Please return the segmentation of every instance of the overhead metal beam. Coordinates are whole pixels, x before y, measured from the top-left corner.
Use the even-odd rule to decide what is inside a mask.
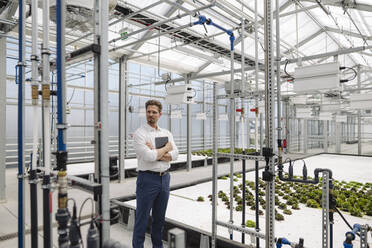
[[[341,30],[327,26],[325,26],[326,30],[331,32],[338,33],[354,37],[368,40],[372,40],[372,37],[370,36],[365,36],[358,33],[353,32],[345,30]]]
[[[320,2],[324,5],[328,5],[337,7],[341,7],[347,9],[356,9],[356,10],[372,12],[372,5],[365,4],[359,3],[354,2],[356,1],[348,1],[340,0],[336,1],[332,0],[323,0]],[[300,1],[306,2],[310,2],[317,3],[317,1],[315,0],[302,0]]]
[[[132,48],[134,50],[138,50],[144,44],[145,44],[146,39],[147,39],[152,36],[153,32],[153,31],[148,30],[143,36],[141,39],[144,39],[145,41],[135,44]],[[171,6],[170,8],[164,16],[168,18],[176,11],[177,11],[177,7],[175,6]],[[177,0],[176,3],[178,4],[182,4],[185,2],[182,0]],[[130,57],[135,53],[133,52],[132,52],[128,54],[128,57]]]
[[[319,29],[318,31],[307,37],[301,41],[294,47],[285,51],[284,53],[286,54],[290,53],[309,42],[321,34],[325,32],[323,29]]]
[[[295,63],[299,60],[304,61],[314,60],[316,59],[332,57],[336,55],[342,55],[347,54],[354,53],[370,49],[372,49],[372,46],[361,46],[363,47],[359,47],[339,50],[331,52],[302,57],[298,58],[290,59],[288,60],[288,64]],[[232,72],[229,70],[224,70],[224,71],[209,73],[201,74],[194,76],[193,74],[190,78],[190,80],[192,80],[204,78],[209,78],[226,75],[230,74]],[[172,83],[184,81],[186,79],[182,78],[179,78],[168,81],[168,83]],[[243,71],[248,71],[253,70],[256,68],[253,66],[246,66]],[[241,68],[237,68],[239,69],[234,69],[234,73],[239,73],[241,72]],[[160,82],[155,82],[155,84],[165,84],[165,80]],[[264,69],[264,65],[259,66],[260,70]],[[281,65],[285,65],[286,61],[281,61]]]
[[[211,64],[212,64],[212,61],[208,61],[206,62],[202,65],[199,67],[197,71],[192,73],[193,76],[196,76],[197,75],[207,67]]]

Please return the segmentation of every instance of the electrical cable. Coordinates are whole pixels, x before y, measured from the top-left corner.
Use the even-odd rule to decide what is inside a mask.
[[[339,70],[352,70],[354,73],[354,77],[353,77],[349,79],[341,79],[340,82],[343,83],[348,82],[353,80],[357,77],[358,73],[357,72],[354,68],[350,67],[343,66],[339,68],[341,69]]]
[[[340,215],[343,220],[352,231],[353,229],[351,225],[350,225],[348,221],[347,221],[343,215],[336,206],[335,209],[339,215]],[[360,237],[360,234],[356,233],[359,237]]]
[[[92,206],[92,210],[91,217],[93,220],[94,212],[94,200],[90,197],[88,198],[86,198],[82,204],[79,211],[79,219],[78,224],[79,222],[79,226],[80,228],[81,216],[82,210],[85,204],[88,200],[91,200]]]
[[[284,67],[284,71],[285,73],[290,79],[292,82],[294,79],[294,77],[288,73],[286,69],[289,62],[289,60],[286,60],[285,66]]]
[[[73,92],[70,98],[67,102],[67,105],[70,104],[70,103],[73,98],[75,91],[76,87],[75,89],[74,87]]]

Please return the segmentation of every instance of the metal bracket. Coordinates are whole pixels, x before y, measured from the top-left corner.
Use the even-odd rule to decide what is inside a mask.
[[[56,128],[59,129],[66,130],[68,128],[68,124],[66,123],[58,123],[60,124],[56,124]]]

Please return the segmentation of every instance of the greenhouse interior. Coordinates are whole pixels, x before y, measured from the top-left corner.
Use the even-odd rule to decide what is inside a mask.
[[[363,248],[372,247],[372,82],[372,22],[372,0],[41,0],[0,0],[0,248],[52,248],[242,248]]]

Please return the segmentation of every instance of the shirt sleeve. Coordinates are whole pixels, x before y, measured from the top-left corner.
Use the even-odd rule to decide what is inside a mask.
[[[172,147],[172,151],[169,152],[170,156],[171,154],[172,160],[173,161],[174,161],[178,159],[178,153],[179,155],[178,149],[174,141],[172,133],[169,132],[169,139],[171,143]]]
[[[145,135],[142,133],[138,131],[136,131],[134,135],[134,147],[137,158],[141,157],[144,161],[153,162],[151,161],[156,161],[157,157],[157,150],[155,149],[151,150],[146,144],[146,142]]]

